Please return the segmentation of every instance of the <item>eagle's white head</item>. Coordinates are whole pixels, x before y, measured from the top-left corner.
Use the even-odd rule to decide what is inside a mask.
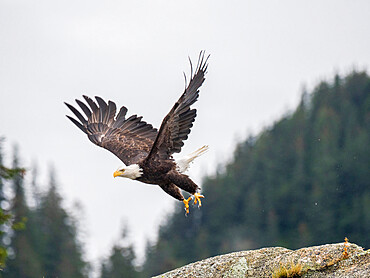
[[[129,178],[133,180],[137,179],[137,178],[142,176],[143,172],[143,171],[138,164],[132,164],[128,166],[122,166],[117,169],[113,174],[114,177],[122,177]]]

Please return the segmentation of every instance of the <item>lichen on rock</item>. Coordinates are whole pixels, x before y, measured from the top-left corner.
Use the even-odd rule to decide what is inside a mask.
[[[297,266],[295,271],[300,273],[290,277],[322,278],[323,277],[336,277],[340,278],[349,277],[359,277],[363,278],[370,277],[370,254],[369,250],[365,251],[360,247],[354,244],[337,243],[291,250],[285,248],[279,247],[264,248],[256,250],[242,251],[213,257],[187,265],[161,275],[154,277],[156,278],[222,278],[257,277],[279,277],[278,270],[284,268],[288,269]]]

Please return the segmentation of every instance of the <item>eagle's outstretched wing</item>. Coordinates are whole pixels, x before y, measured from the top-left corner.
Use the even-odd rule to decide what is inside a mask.
[[[157,136],[149,155],[147,159],[167,159],[171,158],[172,154],[180,152],[183,145],[184,145],[183,141],[187,139],[196,116],[196,109],[190,109],[191,105],[196,102],[199,96],[199,90],[205,79],[205,75],[208,65],[207,63],[209,56],[205,57],[205,52],[201,51],[198,59],[198,63],[194,75],[191,61],[189,58],[191,69],[191,79],[184,92],[168,114],[163,120]]]
[[[116,106],[114,102],[108,100],[108,105],[101,97],[95,97],[97,103],[87,96],[83,96],[89,106],[79,100],[75,100],[85,114],[87,119],[75,108],[71,104],[65,103],[78,119],[79,121],[69,116],[67,116],[72,122],[84,132],[93,143],[112,152],[127,165],[135,163],[148,156],[154,141],[157,135],[157,129],[153,128],[151,124],[148,124],[135,114],[126,119],[127,108],[123,106],[115,118],[116,110]]]

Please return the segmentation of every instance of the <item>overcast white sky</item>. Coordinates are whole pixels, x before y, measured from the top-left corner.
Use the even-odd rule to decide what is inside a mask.
[[[18,143],[24,166],[30,167],[35,160],[40,165],[41,179],[44,183],[49,162],[54,165],[62,194],[68,208],[77,199],[84,207],[85,241],[88,259],[94,260],[108,253],[111,246],[119,237],[123,219],[127,222],[135,245],[142,254],[145,239],[155,232],[158,225],[174,205],[183,205],[174,201],[159,188],[123,179],[113,179],[112,174],[121,163],[114,155],[93,145],[64,115],[70,113],[62,102],[72,103],[83,94],[114,100],[118,106],[125,105],[131,113],[142,115],[146,121],[158,127],[163,118],[183,91],[184,83],[182,71],[189,72],[188,55],[195,61],[200,50],[204,49],[211,54],[207,78],[197,104],[198,116],[189,139],[183,149],[184,154],[208,143],[212,149],[193,165],[190,174],[199,184],[203,175],[214,172],[216,165],[225,162],[231,157],[236,141],[269,125],[298,103],[303,85],[312,88],[319,80],[332,77],[334,73],[345,74],[354,68],[368,69],[370,62],[370,0],[252,1],[196,1],[152,0],[90,1],[0,0],[0,135],[7,138],[5,145],[9,158],[12,144]]]

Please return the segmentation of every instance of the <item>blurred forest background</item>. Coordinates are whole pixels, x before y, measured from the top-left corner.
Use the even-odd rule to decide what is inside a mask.
[[[300,103],[294,111],[288,113],[256,136],[251,136],[236,146],[233,160],[226,165],[219,165],[216,175],[205,177],[201,186],[206,197],[204,205],[200,210],[193,208],[186,218],[182,206],[177,206],[160,228],[157,242],[148,242],[145,262],[140,266],[136,266],[134,248],[127,238],[128,227],[124,227],[121,241],[113,246],[108,257],[101,260],[99,278],[130,277],[149,277],[206,257],[234,251],[252,249],[269,246],[279,246],[296,249],[305,246],[344,241],[345,237],[365,248],[370,248],[370,182],[369,176],[370,162],[370,78],[366,72],[353,72],[343,77],[337,75],[330,81],[322,81],[310,92],[303,92]],[[79,225],[78,213],[70,212],[62,207],[63,199],[59,193],[54,171],[50,170],[49,186],[45,192],[40,190],[37,178],[37,169],[22,164],[15,147],[12,165],[3,165],[4,153],[0,150],[1,246],[0,251],[1,277],[88,277],[92,274],[89,263],[85,260]],[[24,174],[32,175],[31,182],[25,182]],[[243,119],[238,119],[243,129]]]

